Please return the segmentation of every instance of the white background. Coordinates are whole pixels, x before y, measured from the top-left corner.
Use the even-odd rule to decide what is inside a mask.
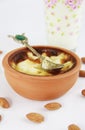
[[[11,105],[12,106],[8,109],[4,109],[0,108],[0,113],[2,116],[2,120],[0,123],[0,130],[7,130],[5,129],[12,130],[12,129],[19,130],[67,130],[68,125],[73,123],[78,125],[79,127],[80,125],[81,130],[85,130],[85,98],[81,94],[81,90],[85,88],[85,78],[78,78],[77,82],[75,84],[72,89],[71,89],[63,96],[57,99],[56,99],[49,101],[34,101],[20,96],[13,91],[7,82],[5,78],[4,72],[2,64],[2,60],[5,54],[11,50],[22,46],[9,39],[7,35],[10,34],[14,35],[18,33],[20,34],[24,32],[29,38],[31,45],[42,44],[42,45],[46,44],[45,28],[44,13],[43,0],[0,0],[0,48],[3,52],[4,53],[0,55],[0,97],[6,97],[9,101]],[[78,47],[76,52],[79,56],[80,57],[84,57],[85,55],[84,47],[85,41],[85,15],[83,12],[82,25],[82,26],[78,42]],[[45,121],[40,124],[35,124],[28,120],[25,116],[25,115],[30,112],[37,112],[43,114],[45,117]],[[47,110],[43,107],[46,103],[54,101],[58,102],[62,104],[62,108],[58,110],[54,111],[49,111]],[[83,69],[85,69],[85,66],[82,66]]]

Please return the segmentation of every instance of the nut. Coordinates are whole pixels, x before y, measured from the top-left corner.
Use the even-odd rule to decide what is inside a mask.
[[[49,103],[43,106],[47,109],[50,110],[56,110],[60,108],[61,106],[61,104],[56,102],[52,102],[50,103]]]
[[[26,117],[31,121],[37,123],[42,123],[40,122],[44,121],[44,116],[38,113],[33,113],[35,112],[26,114]]]
[[[2,51],[0,49],[0,54],[2,54]]]
[[[9,102],[4,98],[2,97],[0,97],[0,106],[4,108],[9,108],[10,106]]]
[[[79,77],[85,77],[85,70],[80,70],[79,73]],[[84,65],[85,63],[85,57],[82,57],[81,60]]]
[[[2,116],[0,114],[0,122],[2,120]]]
[[[85,95],[85,90],[84,88],[81,92],[84,97]]]
[[[73,124],[72,124],[68,126],[68,130],[81,130],[77,125]]]
[[[84,63],[85,65],[85,57],[82,57],[81,59],[82,63]]]
[[[79,73],[79,77],[85,77],[85,70],[80,70]],[[85,57],[82,57],[81,60],[84,65],[85,63]]]
[[[80,70],[79,73],[79,77],[85,77],[85,70]]]

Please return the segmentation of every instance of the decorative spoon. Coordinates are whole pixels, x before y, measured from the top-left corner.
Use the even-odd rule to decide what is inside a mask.
[[[14,36],[10,35],[7,36],[10,37],[17,42],[23,44],[24,45],[32,51],[33,53],[34,54],[40,59],[41,63],[42,70],[43,69],[49,71],[56,69],[60,69],[63,68],[64,65],[62,64],[57,64],[53,62],[45,57],[44,57],[41,55],[33,48],[28,44],[28,39],[25,35],[24,37],[25,34],[24,33],[20,35],[18,34]]]

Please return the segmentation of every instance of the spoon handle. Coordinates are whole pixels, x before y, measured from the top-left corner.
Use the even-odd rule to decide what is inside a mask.
[[[27,43],[29,42],[24,42],[24,45],[32,51],[33,53],[34,54],[41,60],[44,58],[32,47]]]
[[[30,49],[33,53],[34,54],[42,61],[43,58],[42,55],[41,55],[33,48],[28,44],[28,38],[24,36],[24,32],[22,35],[18,35],[12,36],[13,35],[8,35],[8,37],[12,37],[11,38],[19,43],[23,44],[24,45],[28,48],[29,48],[29,51]]]

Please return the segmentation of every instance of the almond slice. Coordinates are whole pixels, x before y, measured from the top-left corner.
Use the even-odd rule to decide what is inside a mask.
[[[72,124],[68,126],[68,130],[81,130],[77,125],[73,124]]]
[[[62,105],[60,103],[54,102],[50,102],[52,103],[49,103],[43,106],[47,109],[50,110],[55,110],[59,109]]]
[[[26,114],[26,117],[31,121],[37,123],[42,123],[40,122],[44,121],[44,116],[38,113],[35,113],[34,112]]]

